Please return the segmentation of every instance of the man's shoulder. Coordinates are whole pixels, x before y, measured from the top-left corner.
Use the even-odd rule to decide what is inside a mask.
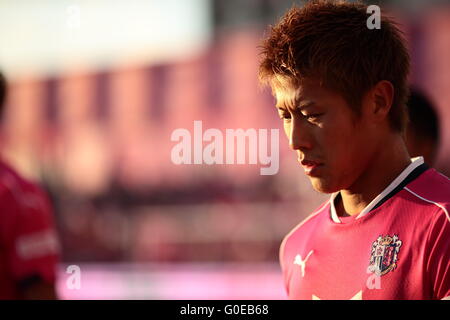
[[[425,202],[438,204],[447,207],[450,205],[450,179],[446,176],[434,169],[430,168],[417,178],[406,186],[405,189],[415,196],[416,198],[420,199]]]
[[[46,195],[39,185],[25,178],[14,169],[2,161],[0,161],[0,201],[2,205],[11,206],[9,205],[28,206],[35,206],[34,202],[38,201],[47,200]]]
[[[327,212],[329,212],[329,201],[326,201],[310,214],[301,222],[296,226],[286,235],[281,243],[279,252],[280,262],[283,270],[285,266],[285,260],[290,256],[289,252],[292,252],[292,249],[301,243],[305,243],[305,239],[309,237],[314,230],[317,225],[317,223],[321,221],[321,219],[326,218]]]
[[[325,218],[329,211],[329,200],[328,200],[323,203],[303,220],[297,225],[285,236],[283,241],[284,243],[286,242],[300,230],[304,231],[305,230],[313,230],[315,225],[321,218]]]
[[[425,218],[423,213],[425,212],[423,208],[429,208],[433,212],[443,213],[450,222],[450,179],[436,170],[431,168],[426,171],[416,179],[403,188],[412,196],[410,197],[414,200],[417,207],[421,208],[420,213],[421,217]]]

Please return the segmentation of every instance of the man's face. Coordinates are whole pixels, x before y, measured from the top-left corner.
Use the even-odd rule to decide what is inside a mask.
[[[372,153],[369,126],[364,119],[364,115],[357,117],[340,94],[320,86],[318,81],[306,80],[299,86],[292,86],[285,83],[281,86],[276,86],[274,90],[279,114],[283,121],[284,129],[289,141],[290,146],[297,154],[298,160],[309,177],[314,188],[319,192],[330,193],[349,188],[363,175],[364,170],[367,166]]]

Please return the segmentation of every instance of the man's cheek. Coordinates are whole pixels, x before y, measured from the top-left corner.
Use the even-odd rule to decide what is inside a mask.
[[[288,146],[290,145],[291,139],[291,125],[286,123],[284,123],[283,126],[285,135],[286,135]]]

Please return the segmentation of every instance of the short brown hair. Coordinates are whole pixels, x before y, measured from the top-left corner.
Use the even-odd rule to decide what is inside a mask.
[[[297,85],[302,79],[311,78],[320,80],[325,87],[341,93],[355,113],[359,115],[362,96],[381,80],[390,81],[394,88],[394,97],[389,116],[390,124],[394,130],[404,132],[408,118],[406,104],[408,93],[407,79],[409,72],[410,60],[404,37],[394,21],[382,14],[380,29],[368,29],[367,24],[368,15],[366,6],[360,3],[349,3],[342,1],[319,0],[309,2],[300,8],[295,6],[289,10],[275,26],[271,27],[269,35],[262,43],[262,60],[260,64],[259,76],[262,83],[273,85],[274,76],[279,75],[285,77]]]

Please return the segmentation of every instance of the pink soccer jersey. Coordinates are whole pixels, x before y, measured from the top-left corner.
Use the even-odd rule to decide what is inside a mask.
[[[335,199],[340,193],[333,194],[330,199],[288,234],[284,239],[280,248],[280,259],[286,290],[290,299],[333,299],[337,300],[360,299],[449,299],[450,293],[450,180],[435,170],[427,167],[422,157],[418,157],[379,195],[357,216],[341,218],[337,216],[334,204]]]
[[[55,283],[55,272],[58,255],[58,242],[53,227],[52,214],[48,199],[38,187],[23,179],[5,164],[0,161],[0,299],[20,299],[20,288],[38,279],[50,283]]]

